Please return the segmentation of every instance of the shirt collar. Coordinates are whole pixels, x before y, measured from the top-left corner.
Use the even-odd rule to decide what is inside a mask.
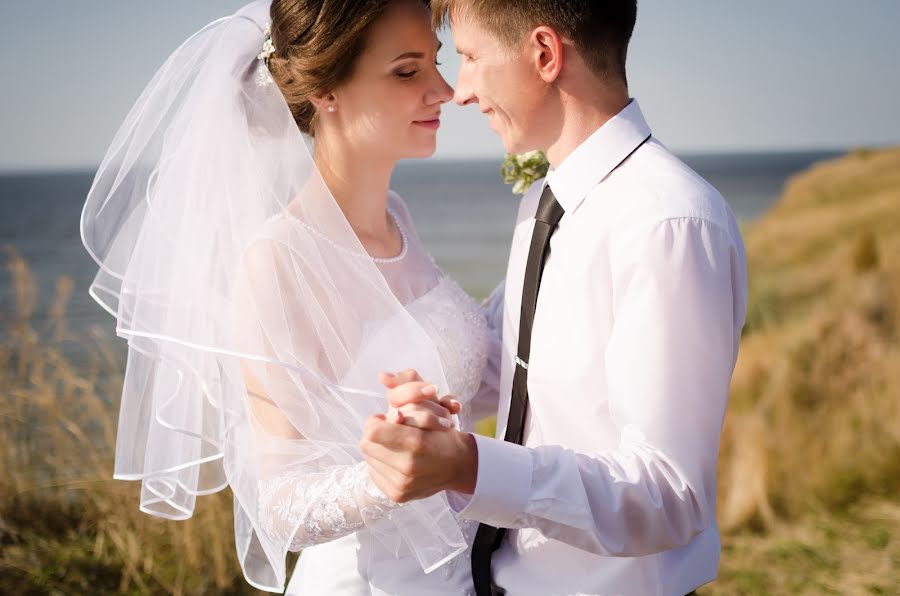
[[[650,136],[651,132],[636,99],[632,99],[624,109],[598,129],[563,160],[559,167],[548,172],[545,183],[550,185],[554,194],[566,213],[572,213],[581,205],[589,191],[609,175],[615,168]]]

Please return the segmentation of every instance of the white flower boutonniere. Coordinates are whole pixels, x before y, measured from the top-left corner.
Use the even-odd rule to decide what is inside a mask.
[[[549,168],[549,164],[543,152],[535,150],[521,154],[508,154],[501,167],[502,178],[505,183],[513,185],[512,192],[516,194],[524,194],[534,182],[546,176]]]

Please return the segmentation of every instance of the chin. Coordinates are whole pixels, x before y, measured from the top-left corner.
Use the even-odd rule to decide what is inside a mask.
[[[500,138],[505,149],[506,153],[517,154],[523,153],[528,150],[525,145],[521,140],[517,139],[511,139],[504,136]]]
[[[522,139],[513,134],[506,128],[495,131],[500,139],[505,151],[514,154],[523,152],[522,145]]]
[[[405,157],[409,159],[422,159],[432,157],[436,151],[436,141],[426,144],[421,144],[418,146],[410,147],[409,151],[405,152]]]
[[[539,149],[539,143],[532,139],[524,138],[521,136],[514,137],[509,135],[505,135],[500,138],[507,153],[520,154]]]

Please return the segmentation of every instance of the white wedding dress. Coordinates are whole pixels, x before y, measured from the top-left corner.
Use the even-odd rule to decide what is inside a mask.
[[[469,550],[478,524],[466,520],[458,520],[469,548],[428,575],[404,543],[398,540],[399,557],[374,536],[365,522],[389,517],[398,506],[385,497],[370,481],[366,463],[331,468],[323,473],[284,474],[260,482],[260,521],[265,531],[274,535],[282,534],[293,550],[302,552],[288,586],[287,593],[301,595],[403,595],[416,596],[473,594]],[[492,330],[490,313],[483,309],[433,262],[416,235],[406,207],[400,197],[391,192],[388,208],[404,238],[403,252],[395,258],[374,260],[397,296],[437,345],[448,386],[439,389],[453,394],[464,406],[459,418],[461,430],[472,430],[472,400],[479,394],[479,410],[487,412],[498,381],[495,363],[488,363],[488,353],[498,353],[499,331]],[[281,214],[269,222],[270,226],[278,227]]]

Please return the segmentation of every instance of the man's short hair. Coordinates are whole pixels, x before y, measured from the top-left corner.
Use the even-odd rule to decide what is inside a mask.
[[[473,18],[509,47],[516,47],[525,35],[535,27],[545,25],[552,27],[562,36],[571,40],[591,69],[599,76],[607,80],[620,80],[627,85],[626,66],[627,51],[636,21],[637,0],[430,0],[436,28],[445,25],[450,18],[462,14]]]

